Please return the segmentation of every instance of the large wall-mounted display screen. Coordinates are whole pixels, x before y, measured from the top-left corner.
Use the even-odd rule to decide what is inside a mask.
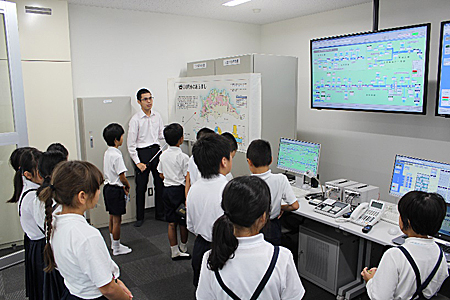
[[[440,47],[439,64],[438,79],[437,96],[436,115],[445,116],[450,117],[450,21],[446,21],[441,23]]]
[[[375,32],[354,34],[345,36],[316,39],[310,41],[311,91],[311,107],[317,109],[334,109],[374,111],[425,114],[427,88],[430,23],[412,26],[382,30]]]

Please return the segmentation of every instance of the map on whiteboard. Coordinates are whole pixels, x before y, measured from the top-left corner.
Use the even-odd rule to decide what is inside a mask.
[[[231,132],[238,142],[238,150],[245,151],[250,141],[260,136],[260,74],[240,74],[236,75],[209,76],[169,79],[169,114],[170,122],[177,122],[183,125],[185,140],[195,141],[198,130],[204,127],[212,128],[216,133]]]

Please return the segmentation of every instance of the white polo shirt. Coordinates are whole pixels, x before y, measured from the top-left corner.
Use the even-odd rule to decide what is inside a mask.
[[[120,180],[119,175],[127,171],[123,158],[121,151],[115,147],[107,147],[109,148],[105,151],[103,165],[105,182],[103,183],[123,187],[123,185]]]
[[[370,299],[374,300],[378,299],[383,300],[387,299],[404,300],[410,300],[416,290],[416,276],[409,262],[404,254],[395,247],[387,250],[383,255],[377,270],[373,278],[367,282],[366,288]],[[411,255],[418,267],[422,282],[427,278],[436,264],[440,253],[439,246],[435,243],[433,239],[427,239],[411,237],[407,238],[403,246]],[[443,257],[440,267],[427,288],[423,290],[424,297],[428,298],[437,293],[443,282],[448,276],[448,269],[445,257]]]
[[[186,180],[185,179],[187,173],[189,157],[178,147],[174,146],[171,146],[161,154],[159,163],[157,168],[158,172],[163,174],[164,178],[163,182],[165,187],[174,186],[185,185]]]
[[[159,139],[164,139],[163,133],[164,125],[161,117],[159,113],[152,109],[149,117],[141,109],[130,119],[127,140],[127,145],[130,156],[136,165],[137,164],[140,163],[136,148],[144,148],[150,146],[154,144],[159,144]]]
[[[34,189],[38,189],[39,185],[27,179],[22,180],[24,183],[21,195],[20,196],[18,204],[18,208],[20,216],[20,222],[23,230],[31,240],[37,240],[45,238],[45,234],[40,229],[44,230],[45,213],[43,216],[42,212],[45,211],[45,206],[39,200],[36,195],[36,191],[32,191],[28,192],[22,200],[22,203],[20,200],[22,196],[27,190]],[[44,216],[44,218],[40,217]]]
[[[99,288],[111,282],[113,278],[118,278],[120,274],[118,266],[111,258],[103,237],[97,229],[88,224],[84,216],[76,214],[61,214],[55,216],[53,227],[53,234],[51,239],[51,243],[57,267],[64,279],[64,282],[71,294],[84,299],[92,299],[102,296]]]
[[[238,238],[238,246],[233,257],[226,262],[224,266],[219,272],[224,283],[241,299],[250,299],[264,275],[270,264],[274,249],[272,245],[264,240],[263,234],[258,234],[254,236]],[[287,248],[280,247],[279,255],[274,269],[265,287],[260,294],[259,299],[288,299],[297,300],[302,298],[305,293],[305,290],[302,284],[295,266],[292,254]],[[217,281],[214,272],[207,268],[207,263],[211,250],[204,254],[201,269],[199,284],[196,293],[197,299],[202,300],[216,299],[219,300],[231,299],[222,289]]]
[[[280,214],[282,201],[283,201],[290,205],[297,201],[297,200],[290,184],[289,183],[287,178],[282,174],[272,174],[270,169],[269,171],[259,174],[251,174],[262,179],[266,182],[270,189],[271,197],[271,209],[270,218],[272,219],[277,218]]]
[[[224,213],[221,207],[222,193],[225,186],[228,182],[225,176],[220,174],[210,179],[200,178],[189,190],[187,197],[187,229],[196,235],[200,234],[204,239],[210,242],[212,241],[212,230],[214,222]]]
[[[199,179],[201,178],[201,175],[196,164],[195,163],[193,156],[192,155],[189,159],[188,164],[188,171],[190,175],[190,180],[191,186]]]

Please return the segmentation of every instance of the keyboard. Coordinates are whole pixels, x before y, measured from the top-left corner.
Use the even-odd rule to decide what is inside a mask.
[[[291,186],[293,191],[294,191],[294,194],[296,198],[303,198],[303,197],[310,192],[307,191],[294,186]]]
[[[442,248],[442,250],[445,252],[450,253],[450,246],[445,245],[441,244],[438,245]]]
[[[397,207],[397,205],[393,204],[386,203],[386,208],[384,213],[382,217],[381,216],[381,220],[395,225],[399,225],[399,215]]]

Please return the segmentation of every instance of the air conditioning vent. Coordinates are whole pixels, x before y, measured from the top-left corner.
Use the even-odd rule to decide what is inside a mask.
[[[48,15],[52,15],[52,9],[50,8],[39,7],[31,6],[25,6],[25,12],[28,13],[37,14]]]

